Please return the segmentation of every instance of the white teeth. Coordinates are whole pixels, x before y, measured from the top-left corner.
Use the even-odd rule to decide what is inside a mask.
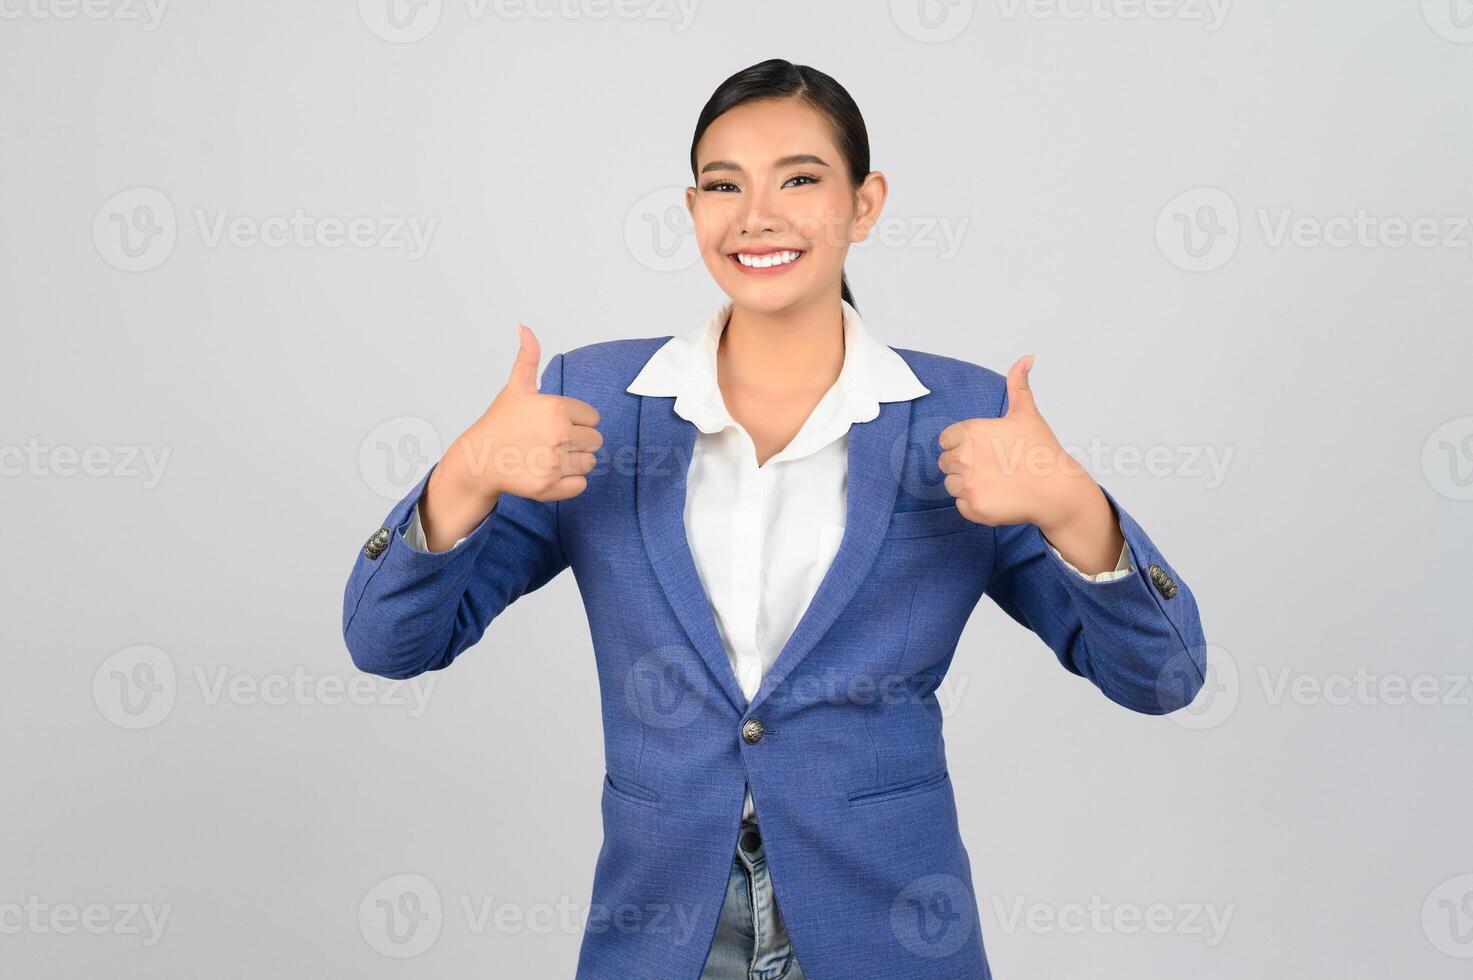
[[[737,253],[737,260],[745,266],[756,268],[764,268],[776,265],[788,264],[796,260],[802,253],[798,251],[783,251],[760,256],[754,256],[743,253]]]

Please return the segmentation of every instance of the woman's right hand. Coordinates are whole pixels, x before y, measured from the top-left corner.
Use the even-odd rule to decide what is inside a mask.
[[[453,442],[427,482],[420,519],[431,551],[443,551],[476,528],[493,509],[502,492],[539,501],[565,500],[580,494],[588,487],[586,474],[596,466],[595,452],[604,442],[596,427],[600,417],[594,406],[571,396],[541,393],[538,389],[540,345],[530,328],[520,324],[520,347],[507,382],[481,417]]]

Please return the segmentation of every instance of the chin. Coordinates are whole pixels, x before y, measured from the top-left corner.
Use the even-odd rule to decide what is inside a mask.
[[[754,311],[772,313],[781,311],[804,301],[811,293],[806,283],[790,282],[740,280],[735,282],[717,280],[729,297],[743,307]]]

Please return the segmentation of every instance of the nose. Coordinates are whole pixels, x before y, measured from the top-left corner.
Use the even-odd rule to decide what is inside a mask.
[[[771,233],[776,234],[782,232],[784,223],[780,216],[770,207],[770,198],[767,191],[755,189],[745,196],[735,215],[736,226],[735,230],[740,238],[745,239]]]

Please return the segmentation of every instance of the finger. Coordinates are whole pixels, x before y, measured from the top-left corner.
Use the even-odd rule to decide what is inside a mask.
[[[566,448],[561,452],[560,467],[560,472],[566,475],[583,475],[596,468],[597,458],[594,453]]]
[[[958,448],[944,451],[937,457],[938,470],[943,474],[948,474],[954,472],[963,472],[969,464],[964,458],[962,450]]]
[[[577,496],[585,491],[587,487],[587,477],[582,475],[568,475],[561,478],[554,486],[547,496],[538,498],[547,501],[565,500]]]
[[[538,392],[537,376],[540,359],[540,344],[530,328],[523,324],[519,324],[519,333],[520,345],[511,370],[508,386],[514,386],[523,391]]]
[[[1007,389],[1009,408],[1006,417],[1025,414],[1037,414],[1037,409],[1030,386],[1029,373],[1033,365],[1034,355],[1030,353],[1020,358],[1010,369],[1007,375]]]
[[[943,446],[951,445],[938,456],[938,467],[950,466],[952,470],[973,466],[975,449],[975,440],[979,437],[978,420],[968,420],[951,425],[943,430],[939,438]]]
[[[559,399],[563,411],[567,418],[576,425],[589,426],[597,426],[599,419],[599,413],[593,406],[586,402],[571,396],[559,395],[553,396]]]
[[[590,426],[580,425],[574,425],[567,446],[573,450],[587,452],[594,452],[602,446],[604,440],[599,430]]]
[[[957,496],[955,505],[960,513],[969,520],[975,523],[984,523],[981,513],[976,510],[965,498]]]

